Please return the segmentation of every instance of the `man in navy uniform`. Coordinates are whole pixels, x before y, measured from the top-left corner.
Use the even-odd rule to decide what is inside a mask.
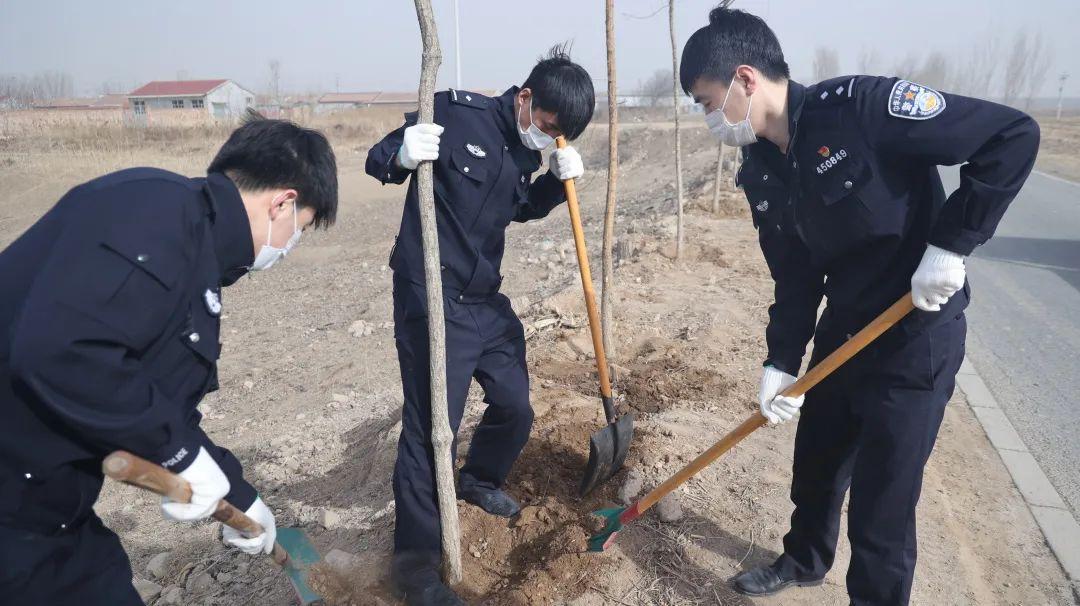
[[[260,523],[267,532],[248,540],[225,528],[224,541],[249,553],[270,553],[276,533],[274,516],[242,474],[240,462],[226,449],[216,446],[199,427],[201,416],[196,407],[206,393],[216,389],[222,289],[252,270],[265,270],[286,255],[307,226],[329,226],[335,219],[337,204],[336,164],[325,136],[287,122],[255,118],[235,130],[210,165],[207,177],[191,179],[159,169],[135,168],[107,175],[74,188],[0,255],[0,403],[5,417],[0,431],[0,601],[11,604],[128,606],[143,603],[133,588],[130,563],[116,535],[104,527],[92,508],[102,486],[101,462],[112,450],[125,449],[176,472],[192,486],[191,503],[162,502],[165,517],[190,522],[209,516],[223,497]]]
[[[434,124],[417,124],[415,113],[368,152],[366,171],[384,183],[403,183],[422,161],[434,161],[434,189],[444,292],[449,415],[456,434],[473,377],[484,389],[487,408],[475,433],[458,482],[458,496],[494,515],[510,517],[519,513],[519,505],[502,490],[503,482],[528,439],[532,421],[523,329],[507,298],[499,293],[506,229],[510,223],[542,218],[565,199],[563,181],[583,174],[582,159],[571,146],[551,153],[550,170],[533,181],[543,151],[558,134],[572,140],[582,133],[592,117],[595,99],[589,74],[557,47],[536,65],[520,89],[515,86],[496,98],[456,89],[436,94]],[[441,546],[431,440],[429,357],[424,264],[415,178],[408,188],[401,227],[389,262],[394,272],[394,309],[395,331],[404,395],[402,429],[393,481],[396,509],[394,583],[410,604],[462,604],[438,577]]]
[[[802,409],[795,442],[791,497],[795,507],[782,554],[774,564],[743,573],[734,580],[736,590],[751,596],[771,595],[789,586],[819,585],[833,563],[843,500],[851,489],[848,526],[852,555],[846,581],[852,604],[907,604],[916,560],[915,513],[925,464],[930,454],[963,357],[969,296],[964,259],[989,238],[1033,167],[1039,141],[1039,128],[1029,116],[1005,106],[939,91],[894,77],[848,76],[806,87],[791,80],[777,37],[760,18],[722,5],[711,12],[709,25],[693,34],[684,48],[680,76],[682,88],[704,106],[707,122],[724,144],[743,147],[744,161],[739,176],[776,289],[766,333],[768,351],[760,388],[760,410],[773,424],[789,420]],[[776,396],[796,379],[807,343],[814,336],[813,366],[910,289],[917,310],[810,392],[805,400]],[[936,166],[961,164],[959,189],[946,196]],[[824,295],[829,302],[819,321],[816,313]]]

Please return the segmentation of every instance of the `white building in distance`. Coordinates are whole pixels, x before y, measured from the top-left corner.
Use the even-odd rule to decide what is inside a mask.
[[[241,117],[254,102],[255,94],[230,80],[224,79],[210,80],[153,81],[127,94],[131,110],[136,116],[145,115],[156,110],[188,110],[201,111],[214,118]]]

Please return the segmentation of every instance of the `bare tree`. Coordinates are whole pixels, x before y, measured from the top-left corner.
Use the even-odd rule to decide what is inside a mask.
[[[970,48],[966,59],[961,67],[957,69],[952,82],[954,92],[969,96],[983,98],[989,97],[991,84],[997,80],[996,76],[1001,68],[1000,56],[1001,52],[1000,37],[991,31],[981,36],[979,41]]]
[[[608,117],[609,123],[608,152],[609,156],[606,206],[602,250],[601,330],[603,339],[603,347],[609,359],[614,357],[613,340],[613,288],[613,275],[614,271],[613,260],[614,230],[616,214],[616,186],[618,166],[618,124],[614,16],[614,0],[605,0],[605,27],[607,70]]]
[[[831,48],[820,46],[815,49],[813,64],[813,74],[815,82],[819,82],[840,75],[839,58],[837,51]]]
[[[877,49],[873,47],[863,47],[859,53],[857,69],[860,74],[873,74],[877,72],[881,60]]]
[[[711,209],[714,214],[718,214],[720,210],[721,184],[723,179],[724,151],[724,147],[722,143],[718,143],[718,150],[717,164],[715,174],[714,189]]]
[[[912,78],[915,82],[940,90],[952,90],[951,81],[951,73],[947,56],[943,53],[939,51],[932,51],[924,60],[917,72]]]
[[[674,75],[678,73],[677,39],[675,32],[675,0],[669,0],[668,4],[669,10],[669,28],[672,52],[672,78],[673,108],[675,123],[675,161],[676,183],[677,225],[675,259],[679,260],[681,258],[684,235],[683,202],[683,182],[681,168],[681,130],[679,116],[679,86]]]
[[[1033,35],[1025,29],[1017,31],[1005,65],[1002,100],[1005,104],[1014,105],[1020,100],[1022,95],[1027,95],[1025,101],[1029,106],[1032,97],[1044,84],[1050,60],[1050,50],[1040,31]]]
[[[896,76],[911,81],[917,81],[917,77],[919,73],[921,65],[921,61],[917,55],[913,53],[909,53],[896,61],[893,68],[891,69],[891,73]]]
[[[281,64],[279,59],[271,59],[268,64],[269,70],[269,93],[273,102],[274,103],[280,105],[280,74]]]
[[[666,69],[659,69],[643,82],[639,84],[639,90],[638,95],[644,98],[650,107],[656,107],[660,105],[666,105],[668,92],[672,89],[674,80],[672,72]]]
[[[1053,52],[1040,31],[1032,44],[1028,89],[1024,107],[1025,111],[1030,110],[1033,99],[1043,88],[1050,65]]]
[[[462,578],[459,524],[453,462],[451,454],[454,437],[449,422],[447,395],[445,345],[445,325],[438,239],[433,189],[433,166],[430,161],[420,162],[416,175],[424,256],[425,282],[428,314],[432,431],[445,575],[449,584],[459,583]],[[442,58],[436,25],[430,0],[414,0],[423,42],[422,63],[419,91],[419,110],[418,123],[433,123],[435,82]]]

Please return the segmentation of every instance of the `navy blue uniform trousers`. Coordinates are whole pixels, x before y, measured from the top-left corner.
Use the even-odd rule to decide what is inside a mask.
[[[853,605],[895,605],[908,604],[917,554],[916,513],[925,464],[931,452],[964,355],[966,320],[962,314],[917,334],[906,334],[904,324],[890,330],[807,394],[797,428],[791,494],[795,508],[779,565],[784,573],[801,579],[822,578],[833,564],[844,498],[849,488],[848,533],[852,554],[847,577],[848,592]],[[837,348],[858,327],[837,327],[838,322],[818,329],[811,366]],[[830,324],[830,314],[827,310],[821,324]]]
[[[144,606],[132,584],[132,572],[128,558],[116,534],[104,526],[96,515],[92,515],[75,529],[55,534],[44,534],[36,531],[0,525],[0,604],[17,606]]]
[[[466,461],[459,474],[459,485],[499,489],[528,439],[534,415],[529,402],[529,384],[523,328],[505,295],[497,293],[476,297],[453,294],[444,295],[448,402],[451,427],[456,436],[473,377],[484,390],[487,407],[473,437]],[[395,551],[398,555],[419,556],[437,563],[441,549],[441,529],[438,512],[431,430],[429,351],[425,288],[396,277],[394,285],[395,334],[404,396],[401,432],[393,481],[396,508]]]

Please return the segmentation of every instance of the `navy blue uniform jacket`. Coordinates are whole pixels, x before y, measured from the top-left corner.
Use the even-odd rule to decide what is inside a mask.
[[[791,140],[786,154],[766,139],[746,147],[738,181],[748,199],[761,246],[776,286],[767,332],[768,364],[796,376],[808,341],[814,335],[818,307],[824,295],[829,302],[821,323],[844,332],[855,332],[910,289],[910,281],[928,243],[966,256],[989,238],[1033,167],[1039,143],[1039,128],[1032,118],[1014,109],[986,101],[944,93],[895,78],[849,76],[806,87],[790,81],[788,99]],[[967,284],[938,312],[913,312],[900,327],[911,335],[959,314],[970,300]],[[946,197],[937,166],[962,164],[959,188]]]
[[[466,91],[449,90],[435,94],[434,122],[444,127],[440,145],[440,154],[434,165],[434,189],[444,293],[459,299],[488,296],[498,291],[502,280],[500,270],[505,244],[505,230],[512,221],[522,222],[544,217],[565,199],[563,183],[548,171],[533,181],[531,177],[541,165],[541,153],[526,148],[521,144],[516,125],[513,100],[519,89],[515,86],[499,97],[492,98]],[[396,276],[422,286],[425,281],[417,189],[414,179],[409,185],[400,230],[389,262]],[[368,152],[366,172],[384,183],[402,183],[413,173],[396,167],[395,159],[403,141],[405,128],[416,123],[417,113],[408,113],[403,125],[389,134]]]
[[[0,410],[0,523],[45,530],[72,527],[88,517],[101,485],[100,460],[110,452],[122,448],[181,472],[203,446],[216,459],[231,481],[230,502],[244,510],[255,500],[255,490],[243,480],[240,464],[227,450],[216,447],[199,427],[201,416],[195,408],[205,393],[216,388],[216,364],[219,354],[220,287],[237,279],[254,260],[249,223],[237,187],[221,173],[194,180],[158,169],[137,168],[110,174],[76,187],[0,255]]]

